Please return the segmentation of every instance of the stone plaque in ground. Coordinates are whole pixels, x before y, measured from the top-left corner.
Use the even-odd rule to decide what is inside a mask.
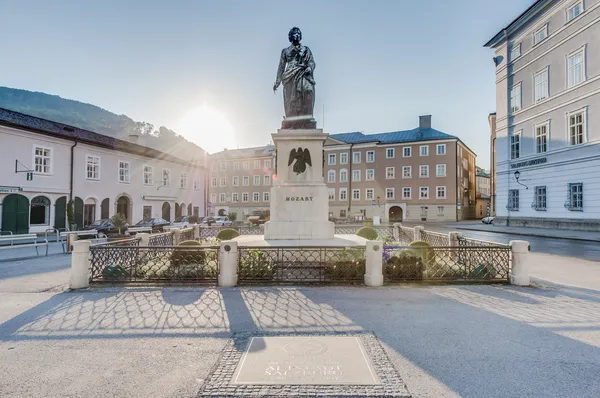
[[[221,358],[209,375],[199,392],[198,397],[253,397],[257,396],[290,398],[311,396],[330,397],[411,397],[405,385],[374,334],[363,331],[363,333],[329,333],[306,335],[301,334],[280,336],[268,333],[260,334],[236,333],[223,350]]]
[[[265,337],[252,337],[244,353],[233,379],[233,384],[306,384],[319,385],[352,384],[363,385],[380,384],[380,380],[374,372],[372,364],[365,354],[365,351],[359,338],[354,336],[267,336]]]

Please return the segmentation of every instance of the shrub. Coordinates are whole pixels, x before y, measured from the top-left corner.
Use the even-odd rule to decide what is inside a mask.
[[[74,201],[72,200],[70,200],[67,205],[67,218],[69,226],[69,230],[70,229],[72,225],[76,224],[74,208]]]
[[[197,241],[189,240],[179,243],[178,248],[174,249],[170,259],[170,266],[167,272],[169,277],[173,277],[176,275],[181,278],[204,278],[217,276],[217,269],[211,265],[213,258],[216,254],[212,252],[207,252],[201,248],[202,244]]]
[[[217,234],[216,239],[221,240],[230,240],[240,235],[238,231],[234,229],[230,228],[227,228],[223,229]]]
[[[394,253],[387,261],[383,271],[386,277],[390,279],[404,279],[421,280],[423,279],[424,265],[421,256],[416,254],[413,249],[401,249]]]
[[[415,254],[413,255],[419,256],[422,260],[425,266],[432,263],[435,257],[435,253],[434,249],[430,248],[430,246],[427,242],[421,241],[414,241],[409,244],[410,250]]]
[[[364,238],[370,240],[377,240],[378,236],[377,232],[371,227],[361,227],[356,233],[356,235]]]
[[[200,220],[201,219],[197,216],[189,216],[188,219],[189,224],[198,224],[198,223]]]
[[[353,279],[362,280],[364,276],[366,260],[363,249],[348,248],[335,257],[331,258],[326,269],[326,278],[334,280],[351,280]]]
[[[260,249],[249,249],[246,255],[241,258],[240,265],[238,272],[241,278],[250,279],[272,279],[274,274],[274,269],[275,261],[265,253],[260,251]]]
[[[233,212],[228,214],[228,217],[230,221],[235,222],[237,219],[237,213],[235,212]]]
[[[125,227],[127,223],[127,219],[121,214],[117,213],[112,216],[110,220],[111,224],[118,230],[119,234],[123,234]]]

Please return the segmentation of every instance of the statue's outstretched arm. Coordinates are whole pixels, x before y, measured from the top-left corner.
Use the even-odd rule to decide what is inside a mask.
[[[274,91],[278,88],[281,83],[283,72],[284,74],[286,64],[285,53],[285,49],[283,49],[281,53],[279,66],[278,69],[275,83],[274,84],[273,89]]]

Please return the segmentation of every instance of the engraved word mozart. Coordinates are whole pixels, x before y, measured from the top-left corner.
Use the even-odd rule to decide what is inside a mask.
[[[305,197],[286,197],[286,201],[313,201],[313,197],[308,197],[309,196]]]

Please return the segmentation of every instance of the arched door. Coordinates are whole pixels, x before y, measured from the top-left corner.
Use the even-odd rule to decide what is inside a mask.
[[[177,219],[181,217],[181,208],[176,202],[175,204],[175,219]]]
[[[83,220],[83,213],[84,203],[82,199],[78,197],[75,197],[74,202],[74,209],[75,221],[78,230],[82,228],[84,223]]]
[[[226,216],[226,212],[225,209],[219,209],[218,212],[218,216]]]
[[[162,206],[162,218],[168,221],[172,221],[170,219],[170,213],[171,207],[169,203],[168,202],[164,202]]]
[[[55,203],[55,209],[54,228],[58,229],[62,229],[66,227],[66,208],[67,198],[68,197],[64,196],[57,199]]]
[[[12,194],[5,197],[2,203],[2,231],[10,231],[14,234],[25,234],[29,232],[29,201],[27,197],[17,194]]]
[[[131,220],[129,218],[129,207],[130,205],[129,198],[125,196],[121,196],[117,201],[117,213],[123,215],[127,220]]]
[[[189,205],[188,203],[187,210],[187,215],[190,216],[193,214],[193,207],[191,202]]]
[[[403,218],[403,212],[401,207],[397,206],[392,206],[389,210],[389,221],[392,222],[401,222]]]
[[[109,198],[105,198],[101,203],[101,219],[108,219],[109,217]]]

